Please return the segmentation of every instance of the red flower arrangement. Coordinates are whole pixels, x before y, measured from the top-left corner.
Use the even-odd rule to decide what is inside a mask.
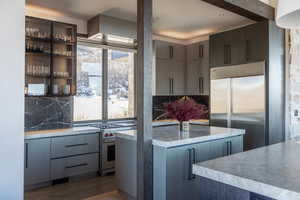
[[[206,117],[208,112],[206,106],[201,104],[199,104],[194,100],[188,97],[184,97],[174,102],[164,103],[163,105],[165,113],[164,116],[169,117],[167,118],[175,119],[180,122],[188,121],[190,120],[197,119],[201,119]]]

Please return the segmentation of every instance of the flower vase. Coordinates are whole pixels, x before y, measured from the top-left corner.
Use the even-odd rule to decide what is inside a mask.
[[[189,131],[189,121],[180,121],[179,123],[180,131],[187,132]]]

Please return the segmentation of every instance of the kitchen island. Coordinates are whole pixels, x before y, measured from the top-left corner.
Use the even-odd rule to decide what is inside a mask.
[[[153,127],[153,183],[154,187],[153,195],[155,200],[180,200],[184,199],[195,200],[199,200],[198,187],[198,180],[192,173],[192,165],[199,162],[229,155],[243,151],[243,140],[244,130],[236,129],[213,127],[196,125],[192,125],[189,132],[180,132],[177,125],[173,126],[169,126]],[[116,173],[118,189],[127,195],[131,199],[135,199],[136,195],[136,185],[137,163],[136,158],[137,154],[136,149],[136,140],[138,132],[135,130],[117,132],[116,147]]]
[[[221,200],[235,200],[239,199],[248,200],[267,200],[271,199],[282,200],[300,200],[300,163],[299,159],[300,151],[300,142],[296,140],[293,140],[249,151],[226,157],[193,165],[193,173],[197,175],[201,180],[201,190],[204,190],[202,199]]]

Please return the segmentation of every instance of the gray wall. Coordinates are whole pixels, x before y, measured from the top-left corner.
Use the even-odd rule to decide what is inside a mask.
[[[42,97],[44,98],[36,97],[26,97],[25,102],[25,130],[38,130],[51,129],[64,128],[68,128],[72,125],[73,113],[72,111],[73,99],[72,97]]]
[[[1,26],[0,37],[0,45],[1,43],[0,53],[1,57],[0,62],[0,117],[1,132],[0,130],[0,164],[0,199],[7,200],[22,200],[23,196],[24,154],[24,74],[25,54],[24,50],[25,38],[25,18],[24,14],[25,6],[25,0],[0,0],[0,22]]]

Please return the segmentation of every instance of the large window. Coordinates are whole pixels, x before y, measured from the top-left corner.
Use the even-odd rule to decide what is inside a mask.
[[[108,55],[104,53],[101,48],[93,47],[86,44],[80,44],[77,48],[77,94],[74,98],[74,121],[89,121],[102,120],[103,117],[109,119],[131,118],[134,117],[134,53],[124,51],[108,50]],[[108,64],[107,69],[108,69],[107,74],[103,72],[102,57],[107,55]],[[102,95],[102,88],[107,92],[107,99],[103,99],[105,95]],[[107,113],[102,113],[102,107],[107,108]],[[107,78],[107,83],[103,82],[103,78]],[[107,101],[107,105],[103,103]]]
[[[108,53],[108,118],[110,119],[123,118],[127,118],[134,117],[134,53],[125,52],[123,51],[109,50]]]
[[[78,45],[77,50],[77,96],[74,97],[74,121],[78,121],[101,120],[102,118],[102,50],[99,48],[91,47],[84,45]]]

